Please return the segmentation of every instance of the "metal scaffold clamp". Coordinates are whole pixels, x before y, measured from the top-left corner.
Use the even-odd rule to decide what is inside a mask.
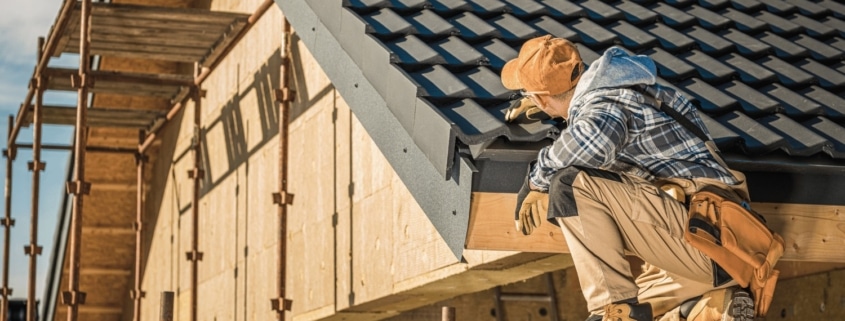
[[[24,246],[24,251],[26,255],[31,256],[35,255],[39,255],[42,253],[43,247],[35,244],[29,244],[31,245]]]
[[[86,294],[85,292],[77,291],[62,291],[62,303],[69,306],[73,306],[85,304]]]
[[[279,205],[279,206],[288,205],[292,205],[293,203],[294,198],[294,194],[290,193],[288,193],[285,191],[280,191],[282,192],[277,192],[272,194],[273,198],[273,203]]]
[[[274,97],[276,102],[291,102],[295,100],[296,92],[297,91],[287,88],[283,88],[279,89],[274,90]]]
[[[16,157],[16,148],[10,148],[8,149],[3,149],[3,153],[4,157],[11,159],[9,160],[14,160]]]
[[[194,250],[192,251],[190,251],[186,252],[186,256],[188,261],[202,261],[203,256],[203,252],[202,252]]]
[[[204,178],[204,170],[197,168],[189,170],[188,171],[188,177],[192,179],[195,178],[200,178],[200,179]]]
[[[90,88],[94,87],[94,82],[93,77],[87,74],[80,75],[74,74],[69,77],[71,77],[71,84],[72,88],[77,89],[84,87],[86,88]]]
[[[145,291],[137,290],[133,290],[130,290],[130,298],[133,299],[137,299],[144,298],[146,293]]]
[[[79,195],[86,195],[90,193],[91,183],[87,182],[80,181],[76,181],[66,182],[66,190],[68,194]]]
[[[9,288],[3,287],[5,288],[0,288],[0,295],[7,297],[12,295],[13,291],[11,288]]]
[[[284,298],[277,298],[269,300],[271,301],[271,306],[272,310],[277,311],[291,311],[292,307],[292,300],[291,300]]]
[[[15,220],[11,218],[0,218],[0,225],[7,228],[11,227],[15,225]]]
[[[46,168],[46,162],[35,161],[32,161],[28,162],[28,170],[31,171],[44,171]]]

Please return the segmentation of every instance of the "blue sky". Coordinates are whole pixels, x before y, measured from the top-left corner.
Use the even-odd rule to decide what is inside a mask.
[[[0,11],[0,134],[2,148],[7,148],[8,115],[15,115],[26,95],[28,80],[32,75],[37,59],[37,40],[39,36],[46,38],[64,0],[28,0],[20,3],[13,8],[8,7]],[[32,161],[32,150],[20,149],[14,162],[12,194],[12,217],[17,221],[11,232],[12,240],[10,248],[10,287],[14,290],[12,298],[25,298],[27,290],[28,257],[24,255],[23,247],[29,243],[30,220],[32,193],[32,173],[27,170],[27,162]],[[47,163],[41,179],[38,244],[44,247],[42,255],[38,256],[36,293],[40,300],[45,286],[45,280],[55,235],[56,219],[64,194],[63,187],[68,165],[69,151],[43,151],[41,160]],[[45,126],[43,132],[43,143],[70,145],[73,129],[66,126]],[[44,96],[45,104],[56,105],[75,105],[75,93],[48,93]],[[78,67],[78,55],[65,54],[58,59],[51,60],[51,66]],[[31,128],[23,128],[16,142],[25,144],[33,142]],[[4,179],[6,174],[5,158],[1,158],[0,179]],[[2,253],[2,236],[4,232],[0,227],[0,253]],[[5,199],[0,199],[0,203],[5,203]],[[5,215],[0,208],[0,215]]]

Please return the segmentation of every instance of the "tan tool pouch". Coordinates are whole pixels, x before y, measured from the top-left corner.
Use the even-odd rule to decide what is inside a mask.
[[[782,256],[784,242],[781,236],[768,229],[759,215],[744,207],[731,195],[726,194],[724,190],[716,188],[706,188],[692,195],[689,205],[689,218],[684,235],[685,240],[708,256],[725,270],[740,286],[750,288],[754,297],[756,314],[761,317],[765,316],[771,302],[779,272],[773,269],[778,259]]]

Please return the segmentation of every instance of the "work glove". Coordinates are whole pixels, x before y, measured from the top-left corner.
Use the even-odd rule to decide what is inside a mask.
[[[515,122],[521,115],[524,120],[543,120],[551,118],[537,106],[527,97],[526,97],[512,101],[505,114],[505,122]]]
[[[530,190],[528,178],[526,178],[517,196],[517,206],[515,212],[515,227],[517,231],[521,231],[525,236],[529,235],[540,226],[543,220],[547,217],[548,209],[548,193]]]

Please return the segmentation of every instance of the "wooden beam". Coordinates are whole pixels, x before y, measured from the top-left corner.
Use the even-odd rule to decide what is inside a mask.
[[[234,13],[187,8],[159,7],[137,5],[106,3],[94,3],[92,9],[92,14],[95,18],[105,16],[110,17],[130,19],[160,19],[189,22],[209,22],[222,23],[236,19],[245,19],[250,15],[239,13]]]
[[[785,252],[781,260],[788,261],[845,263],[845,221],[845,206],[837,206],[798,204],[753,203],[752,207],[767,219],[769,228],[781,234],[785,241]],[[477,192],[472,194],[470,222],[466,244],[467,249],[507,250],[514,251],[562,253],[568,252],[561,231],[555,226],[546,222],[530,236],[524,236],[515,230],[513,219],[513,211],[516,201],[516,194],[502,193],[483,193]]]

